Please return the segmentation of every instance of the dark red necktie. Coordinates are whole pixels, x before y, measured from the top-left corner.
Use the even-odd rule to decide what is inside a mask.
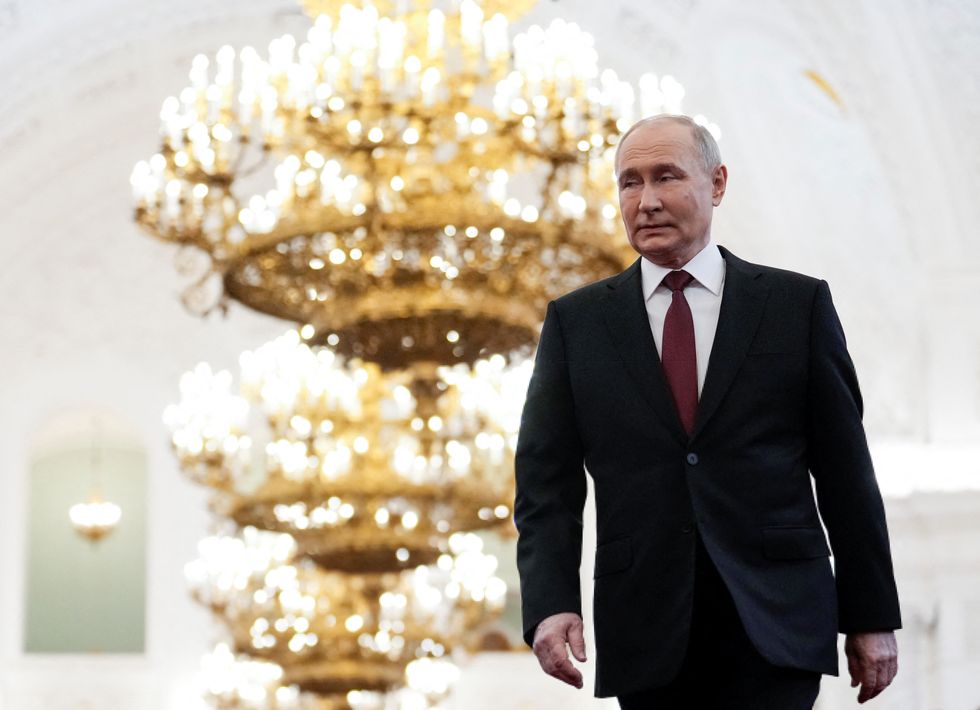
[[[663,284],[672,291],[672,302],[667,311],[664,322],[661,359],[664,373],[672,394],[682,425],[689,436],[693,431],[698,405],[698,388],[697,365],[693,317],[688,303],[682,290],[693,281],[693,277],[685,271],[672,271],[664,277]]]

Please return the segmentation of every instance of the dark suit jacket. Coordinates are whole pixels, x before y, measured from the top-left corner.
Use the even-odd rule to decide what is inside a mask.
[[[883,507],[862,425],[862,399],[827,284],[807,276],[744,262],[722,248],[727,267],[720,316],[692,437],[684,433],[661,368],[642,296],[639,260],[621,274],[577,290],[548,304],[517,444],[515,517],[525,639],[530,644],[538,622],[556,612],[581,612],[579,574],[586,467],[594,482],[597,525],[594,601],[597,696],[621,695],[669,682],[682,662],[691,614],[696,528],[729,589],[750,639],[771,663],[837,675],[837,632],[888,630],[901,626]],[[821,517],[836,561],[832,573]]]

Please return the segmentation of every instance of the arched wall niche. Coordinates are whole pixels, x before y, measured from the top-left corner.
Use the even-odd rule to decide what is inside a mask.
[[[125,420],[102,408],[88,407],[63,412],[43,422],[29,439],[26,554],[24,580],[23,653],[29,654],[141,654],[145,651],[147,455],[140,436]],[[68,516],[71,505],[87,501],[94,490],[123,509],[116,529],[99,540],[86,539],[75,530]]]

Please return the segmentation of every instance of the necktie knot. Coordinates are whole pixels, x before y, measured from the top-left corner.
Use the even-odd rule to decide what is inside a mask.
[[[673,271],[667,274],[663,279],[663,284],[673,292],[682,291],[694,280],[693,276],[685,271],[682,270],[678,271]]]

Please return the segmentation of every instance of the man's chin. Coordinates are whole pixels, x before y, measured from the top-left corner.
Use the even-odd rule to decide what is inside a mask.
[[[673,238],[667,231],[657,231],[643,230],[635,234],[632,243],[633,248],[638,252],[646,256],[659,255],[663,256],[677,249],[677,240]]]
[[[674,269],[679,268],[688,260],[685,258],[686,250],[676,239],[651,238],[633,240],[632,246],[634,250],[649,261],[660,266]]]

